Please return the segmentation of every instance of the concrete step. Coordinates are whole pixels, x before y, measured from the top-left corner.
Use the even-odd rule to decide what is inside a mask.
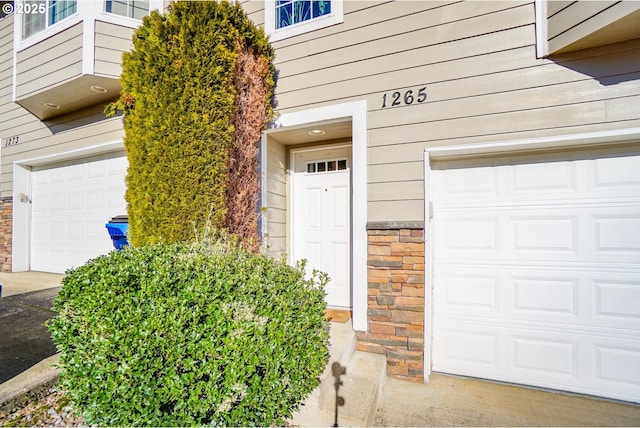
[[[355,351],[356,338],[350,323],[345,324],[331,323],[331,337],[330,360],[321,378],[321,383],[304,402],[299,411],[295,413],[290,421],[292,425],[306,427],[315,426],[335,426],[337,412],[337,426],[372,426],[379,398],[383,384],[386,379],[386,361],[385,356]],[[336,378],[339,383],[336,390]]]

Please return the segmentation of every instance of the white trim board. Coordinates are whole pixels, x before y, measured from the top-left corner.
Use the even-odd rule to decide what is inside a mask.
[[[424,207],[425,217],[425,325],[424,336],[425,340],[424,357],[424,378],[427,383],[431,374],[433,322],[432,314],[433,308],[433,274],[432,255],[433,251],[432,232],[432,196],[430,175],[433,160],[448,160],[470,158],[480,156],[497,156],[505,154],[519,154],[531,152],[551,150],[560,151],[570,149],[604,147],[611,145],[633,144],[640,142],[640,127],[629,128],[574,134],[570,134],[536,138],[485,143],[468,145],[459,145],[428,148],[424,150],[425,203]]]
[[[353,329],[360,331],[367,331],[367,233],[366,229],[367,217],[367,129],[366,125],[367,111],[367,102],[363,100],[284,114],[276,120],[272,129],[266,130],[265,134],[276,133],[289,127],[296,127],[318,122],[337,119],[351,119],[352,127],[352,224],[352,269]],[[262,165],[266,168],[267,137],[262,139]],[[262,175],[263,184],[267,182],[267,171],[263,168]],[[266,191],[263,185],[263,202]]]
[[[575,134],[558,135],[546,137],[465,145],[460,145],[426,148],[425,152],[429,153],[430,159],[449,159],[479,155],[494,155],[518,152],[534,151],[554,149],[563,150],[563,149],[612,144],[629,143],[640,141],[640,127]]]

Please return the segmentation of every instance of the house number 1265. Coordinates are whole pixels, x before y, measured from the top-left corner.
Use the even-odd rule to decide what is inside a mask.
[[[426,87],[423,87],[417,90],[411,89],[405,91],[404,93],[400,91],[395,91],[391,93],[387,93],[383,94],[382,108],[390,107],[394,107],[402,105],[410,105],[416,103],[421,103],[425,102],[427,98]]]

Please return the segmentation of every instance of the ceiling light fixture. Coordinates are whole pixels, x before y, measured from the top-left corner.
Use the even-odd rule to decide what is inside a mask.
[[[59,105],[54,103],[48,102],[44,103],[44,106],[48,108],[55,109],[59,109],[60,107]]]
[[[94,85],[92,86],[90,86],[90,88],[93,92],[100,93],[102,94],[107,92],[107,89],[103,87]]]
[[[325,133],[325,131],[320,129],[313,129],[308,132],[309,135],[316,136],[324,135]]]

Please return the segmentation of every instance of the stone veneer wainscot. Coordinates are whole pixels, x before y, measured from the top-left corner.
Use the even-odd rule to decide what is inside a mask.
[[[368,332],[358,332],[358,350],[383,354],[387,356],[387,374],[392,377],[417,382],[424,382],[424,328],[425,288],[425,260],[424,223],[389,222],[367,224],[368,234]]]
[[[12,212],[13,205],[12,198],[5,198],[0,201],[0,271],[5,272],[12,272]]]

